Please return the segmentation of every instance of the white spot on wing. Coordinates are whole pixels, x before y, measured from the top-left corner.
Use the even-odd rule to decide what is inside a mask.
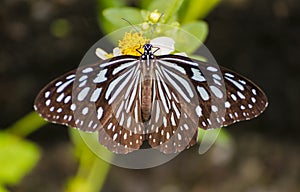
[[[76,104],[72,103],[70,107],[71,110],[74,111],[76,110]]]
[[[98,100],[102,90],[102,88],[96,88],[90,98],[90,102],[96,102]]]
[[[237,91],[237,94],[241,99],[245,99],[245,97],[241,92]]]
[[[214,72],[218,71],[218,69],[214,67],[210,66],[206,68],[208,69],[207,70]]]
[[[225,108],[230,108],[231,104],[227,101],[225,103]]]
[[[223,94],[220,89],[215,86],[210,86],[210,88],[213,93],[216,97],[221,98],[223,97]]]
[[[51,100],[49,99],[45,102],[46,106],[49,106],[51,104]]]
[[[164,127],[167,127],[167,120],[165,116],[163,118],[163,123]]]
[[[62,83],[62,81],[58,81],[55,85],[57,87],[61,85]]]
[[[72,74],[66,77],[67,80],[75,78],[75,74]]]
[[[64,97],[64,93],[62,93],[57,97],[56,101],[59,102],[61,102],[62,101]]]
[[[232,83],[239,89],[242,91],[244,91],[244,86],[239,83],[236,81],[227,77],[225,77],[226,79]]]
[[[83,108],[82,113],[84,115],[86,115],[88,113],[89,109],[90,108],[87,107]]]
[[[67,81],[61,85],[60,85],[56,91],[58,93],[62,92],[66,87],[74,81],[74,79],[70,79],[72,80]]]
[[[218,80],[221,80],[221,77],[217,74],[214,74],[212,75],[213,77],[214,78]]]
[[[169,139],[170,137],[170,133],[168,131],[166,134],[166,139]],[[166,144],[166,146],[167,146],[167,145]]]
[[[234,78],[234,75],[229,73],[225,73],[224,75],[231,78]]]
[[[118,135],[118,133],[115,133],[113,136],[113,140],[115,141],[117,139]]]
[[[175,118],[174,117],[174,113],[171,113],[171,120],[172,126],[176,126]]]
[[[48,98],[50,95],[50,91],[46,91],[48,92],[45,92],[45,98]]]
[[[107,79],[105,76],[105,75],[107,71],[107,69],[104,69],[102,70],[98,73],[96,78],[92,81],[95,83],[100,83],[106,81]]]
[[[69,102],[71,100],[71,96],[69,94],[66,98],[65,96],[64,102],[65,104]]]
[[[236,101],[237,99],[237,97],[233,94],[230,95],[233,100]]]
[[[203,87],[197,86],[197,89],[201,97],[204,101],[207,101],[209,98],[209,96],[207,92]]]
[[[218,110],[217,106],[213,105],[212,104],[211,108],[213,112],[217,112]]]
[[[195,110],[199,118],[200,117],[202,116],[202,108],[199,106],[197,106]]]
[[[89,77],[86,75],[84,75],[80,77],[78,81],[81,82],[87,79]]]
[[[178,140],[182,140],[182,137],[180,133],[178,133],[177,138],[178,136]]]
[[[83,101],[86,97],[90,89],[90,87],[86,87],[80,91],[77,97],[78,101]]]
[[[97,111],[97,118],[100,119],[102,117],[103,113],[103,108],[101,107],[99,107]]]
[[[197,81],[202,82],[206,81],[205,77],[200,73],[200,70],[193,68],[191,68],[191,69],[193,73],[192,79],[196,80]]]
[[[88,73],[93,71],[93,69],[94,68],[88,67],[84,69],[83,68],[82,73]]]

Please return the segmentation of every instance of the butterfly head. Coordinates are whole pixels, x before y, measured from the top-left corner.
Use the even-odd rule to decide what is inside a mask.
[[[141,56],[142,59],[145,60],[149,58],[150,59],[154,59],[154,55],[152,51],[153,46],[151,45],[153,44],[147,43],[145,44],[144,44],[143,48],[144,50],[143,54]]]

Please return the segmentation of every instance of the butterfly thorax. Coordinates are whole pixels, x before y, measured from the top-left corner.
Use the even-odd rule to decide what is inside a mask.
[[[142,69],[143,78],[142,81],[142,100],[141,98],[142,104],[141,103],[142,116],[144,122],[145,122],[149,120],[151,116],[150,117],[152,105],[152,80],[153,64],[154,56],[152,52],[152,45],[150,44],[146,44],[143,46],[144,50],[143,54],[141,55]]]

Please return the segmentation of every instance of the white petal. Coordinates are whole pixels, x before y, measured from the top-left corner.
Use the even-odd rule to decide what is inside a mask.
[[[107,52],[100,48],[97,48],[95,52],[95,53],[97,56],[98,57],[101,59],[105,60],[106,58],[107,60],[106,54],[107,56]]]
[[[174,46],[175,42],[172,38],[166,37],[158,37],[153,39],[149,42],[153,45],[155,51],[155,47],[159,47],[159,51],[158,49],[155,53],[157,55],[162,55],[169,54],[174,51],[175,47]]]
[[[114,58],[115,56],[119,56],[122,55],[121,51],[119,47],[117,47],[113,49],[113,54]]]

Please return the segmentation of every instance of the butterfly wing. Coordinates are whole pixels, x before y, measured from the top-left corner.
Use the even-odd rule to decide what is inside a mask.
[[[181,151],[197,142],[197,127],[205,129],[216,128],[228,125],[238,121],[250,119],[260,114],[267,107],[267,99],[264,93],[251,81],[227,69],[207,63],[193,60],[187,57],[172,55],[158,56],[151,61],[154,67],[153,74],[152,100],[151,117],[149,121],[143,123],[141,111],[142,84],[143,78],[140,68],[141,63],[138,56],[125,56],[117,57],[91,65],[81,67],[62,76],[51,82],[40,92],[35,101],[35,109],[41,116],[51,122],[75,127],[85,131],[99,131],[99,142],[115,153],[127,153],[139,149],[145,139],[153,148],[157,148],[164,153],[175,153]]]
[[[153,85],[153,98],[152,113],[147,130],[147,139],[150,145],[164,153],[174,153],[179,152],[192,145],[195,144],[195,139],[197,132],[197,126],[198,120],[196,114],[191,112],[191,108],[199,102],[195,98],[195,91],[193,86],[190,81],[186,79],[184,75],[185,71],[184,69],[180,70],[174,66],[174,64],[156,59],[158,60],[153,60],[154,64]]]
[[[245,77],[223,67],[222,67],[208,63],[195,60],[186,57],[175,55],[169,55],[165,56],[161,56],[159,60],[171,63],[177,67],[185,70],[186,74],[186,78],[190,80],[194,87],[195,87],[199,105],[195,105],[194,112],[195,110],[199,118],[198,127],[205,129],[216,128],[229,125],[237,121],[248,120],[257,116],[263,112],[267,106],[268,103],[267,98],[263,91],[256,85]]]
[[[173,55],[157,56],[157,71],[161,71],[161,78],[155,77],[161,82],[167,84],[163,90],[157,92],[163,95],[156,94],[158,100],[169,107],[168,112],[164,110],[167,126],[160,126],[158,129],[159,134],[154,133],[148,134],[148,139],[152,147],[157,147],[160,142],[159,149],[165,153],[184,150],[177,146],[180,143],[178,135],[184,135],[188,134],[187,138],[190,142],[184,146],[189,147],[197,142],[197,127],[204,129],[218,128],[229,125],[235,122],[254,118],[264,111],[267,105],[267,97],[259,87],[246,78],[225,68],[181,56]],[[167,132],[173,132],[181,129],[184,131],[172,134],[173,141],[167,142],[171,138],[161,134]],[[171,96],[175,96],[176,98],[180,98],[181,103],[176,103],[175,97],[168,97],[168,92],[171,92]],[[156,107],[154,104],[154,115],[160,109],[164,109],[164,107]],[[189,129],[185,130],[183,125],[183,127],[178,124],[179,120]],[[172,117],[175,117],[176,126],[172,126]],[[177,109],[181,112],[179,116],[175,116]],[[169,151],[163,148],[170,148],[170,144],[174,149]],[[159,83],[157,83],[155,90],[159,90]],[[173,102],[177,105],[166,105]],[[193,93],[188,95],[188,89]],[[155,137],[156,142],[152,142]]]
[[[139,66],[139,57],[131,56],[123,56],[113,58],[109,60],[101,61],[92,65],[83,66],[64,75],[56,79],[47,85],[37,96],[34,105],[35,109],[42,117],[51,122],[71,126],[81,130],[91,132],[98,131],[99,135],[99,142],[105,146],[110,150],[117,153],[126,153],[138,149],[144,140],[144,129],[142,121],[140,107],[141,77]]]

